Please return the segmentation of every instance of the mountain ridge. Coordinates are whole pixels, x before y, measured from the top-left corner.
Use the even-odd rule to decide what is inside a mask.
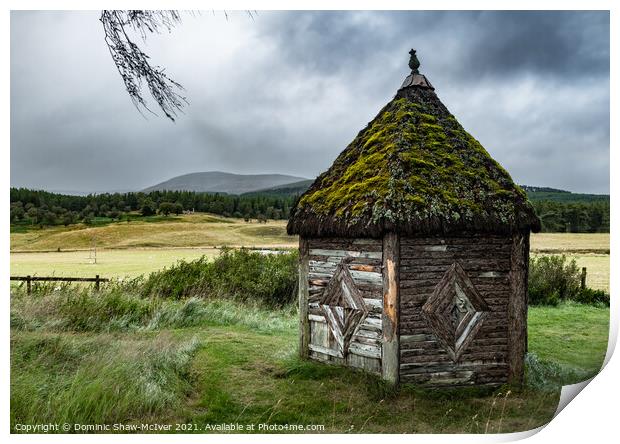
[[[99,191],[86,191],[55,189],[47,189],[46,191],[56,194],[74,196],[82,196],[104,194],[146,192],[166,190],[173,191],[185,191],[241,195],[267,195],[279,197],[298,196],[304,193],[315,180],[284,174],[255,174],[249,175],[230,173],[219,171],[207,171],[180,175],[143,189],[119,189]],[[610,194],[582,193],[544,186],[520,185],[531,201],[546,200],[569,203],[573,202],[610,201]],[[29,188],[12,186],[11,188]],[[202,179],[209,179],[207,184]]]
[[[161,191],[187,191],[217,193],[236,194],[243,194],[264,189],[269,189],[293,183],[304,181],[309,179],[296,176],[280,174],[249,174],[249,175],[229,173],[218,171],[208,171],[206,172],[198,172],[180,175],[143,189],[142,192]]]

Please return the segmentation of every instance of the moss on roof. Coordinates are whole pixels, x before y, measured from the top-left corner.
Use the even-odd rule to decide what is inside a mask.
[[[397,94],[338,157],[331,167],[317,178],[306,193],[302,195],[292,213],[288,226],[289,233],[310,236],[378,237],[388,230],[414,235],[419,233],[490,232],[538,231],[540,223],[524,192],[513,182],[510,176],[460,124],[439,100],[432,89],[416,86],[400,89]]]

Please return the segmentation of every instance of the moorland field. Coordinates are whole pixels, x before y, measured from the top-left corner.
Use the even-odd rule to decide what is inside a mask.
[[[88,226],[81,224],[26,230],[22,228],[11,234],[11,275],[22,275],[93,276],[97,274],[106,277],[135,276],[160,269],[181,259],[189,260],[196,259],[203,255],[216,256],[220,247],[273,248],[293,249],[297,247],[297,238],[286,234],[286,221],[280,220],[259,223],[255,220],[249,223],[241,219],[204,214],[157,217],[153,220],[109,223],[101,226]],[[609,291],[609,233],[538,233],[531,236],[531,254],[566,254],[571,258],[575,258],[578,266],[588,268],[588,286]],[[97,249],[97,263],[92,259],[91,250],[94,244]]]
[[[550,421],[556,408],[561,385],[579,381],[595,375],[601,367],[607,347],[609,307],[565,302],[556,307],[534,306],[529,308],[528,331],[527,384],[522,388],[427,390],[408,385],[396,392],[373,376],[347,369],[297,359],[297,314],[294,305],[267,306],[258,302],[217,297],[168,299],[146,296],[151,280],[158,282],[161,268],[171,269],[178,260],[192,261],[206,255],[207,264],[216,260],[223,247],[245,247],[259,249],[295,249],[298,239],[285,234],[285,221],[259,222],[204,214],[161,217],[150,221],[125,221],[94,226],[76,225],[14,230],[11,234],[11,275],[133,277],[154,273],[152,279],[142,278],[104,286],[99,294],[88,287],[50,285],[28,295],[22,285],[11,287],[11,424],[48,422],[78,424],[121,423],[131,425],[146,423],[172,424],[172,432],[223,432],[217,426],[225,423],[264,424],[264,431],[286,432],[285,424],[322,425],[323,429],[306,431],[345,432],[496,433],[531,429]],[[609,234],[545,233],[531,236],[532,255],[566,254],[588,269],[588,286],[609,291]],[[95,265],[92,248],[95,243],[97,249]]]

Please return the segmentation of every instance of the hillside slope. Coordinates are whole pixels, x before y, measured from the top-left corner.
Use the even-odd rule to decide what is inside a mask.
[[[569,191],[545,187],[521,185],[522,189],[526,192],[530,201],[550,201],[566,203],[576,203],[581,202],[585,203],[594,202],[609,202],[610,198],[610,194],[597,194],[575,193]]]
[[[268,188],[257,190],[244,194],[249,196],[252,195],[260,195],[279,196],[283,197],[290,196],[297,196],[302,194],[307,190],[314,180],[310,179],[300,181],[286,184]]]
[[[287,175],[275,174],[241,175],[216,171],[185,174],[168,180],[144,189],[145,192],[164,190],[177,191],[187,191],[221,193],[234,194],[241,194],[258,190],[271,188],[301,181],[306,180],[305,178]]]

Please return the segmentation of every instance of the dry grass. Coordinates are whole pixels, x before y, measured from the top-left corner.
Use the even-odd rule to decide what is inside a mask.
[[[88,227],[81,225],[34,230],[24,233],[11,233],[11,275],[52,275],[93,276],[97,274],[108,277],[117,276],[133,276],[157,270],[181,259],[192,260],[204,254],[212,256],[218,253],[214,247],[229,246],[296,248],[298,237],[285,235],[286,221],[271,221],[265,224],[247,223],[240,219],[218,217],[206,214],[195,214],[177,217],[161,222],[144,222],[116,223],[98,227]],[[576,258],[578,266],[588,268],[588,284],[593,288],[609,290],[609,257],[610,239],[609,233],[540,233],[531,235],[531,249],[534,254],[547,253],[564,253]],[[88,250],[94,237],[99,248],[97,265],[90,264]],[[56,253],[57,248],[64,250],[83,250]],[[37,251],[43,253],[20,253]]]
[[[604,291],[609,292],[610,282],[610,256],[603,254],[568,254],[567,257],[575,259],[578,266],[587,268],[587,286],[596,289],[604,290]]]
[[[579,268],[586,267],[587,271],[587,286],[594,289],[603,290],[609,293],[610,283],[610,254],[600,254],[592,253],[578,254],[563,252],[561,254],[565,254],[569,260],[575,259],[576,263]],[[552,253],[542,253],[534,251],[532,251],[532,255],[535,256],[541,255],[542,256],[552,254]],[[553,253],[554,254],[559,254],[561,253]]]
[[[562,252],[597,253],[608,253],[610,249],[610,233],[537,233],[531,235],[530,242],[531,250],[535,252],[541,252],[558,253]]]
[[[578,266],[587,268],[587,283],[589,287],[609,291],[610,261],[610,233],[538,233],[531,235],[531,253],[536,254],[565,254],[570,258],[575,258]]]
[[[154,222],[133,221],[129,223],[116,223],[98,227],[90,227],[80,224],[68,227],[57,227],[11,234],[11,251],[55,251],[59,248],[64,250],[89,249],[94,237],[99,247],[120,249],[125,248],[154,247],[159,248],[231,246],[251,246],[294,247],[298,244],[296,236],[288,236],[285,229],[286,221],[270,221],[265,224],[247,223],[240,219],[217,217],[205,214],[196,214],[170,218],[170,221]],[[610,233],[539,233],[531,235],[531,250],[538,252],[604,253],[610,250]]]
[[[63,250],[90,249],[93,237],[99,247],[121,249],[147,247],[165,248],[186,247],[244,246],[294,247],[298,238],[286,235],[286,221],[270,221],[264,224],[254,222],[246,223],[242,219],[218,218],[203,214],[196,214],[171,218],[170,221],[154,222],[137,221],[116,223],[97,227],[89,227],[82,224],[66,227],[56,227],[40,230],[34,230],[24,233],[11,233],[11,251],[55,251],[59,248]]]
[[[89,259],[89,251],[26,253],[11,253],[11,275],[66,276],[72,276],[93,277],[98,274],[103,277],[110,277],[135,276],[152,272],[173,264],[179,260],[193,260],[205,255],[212,258],[219,253],[219,249],[209,248],[186,248],[182,249],[158,249],[98,250],[96,265]]]

